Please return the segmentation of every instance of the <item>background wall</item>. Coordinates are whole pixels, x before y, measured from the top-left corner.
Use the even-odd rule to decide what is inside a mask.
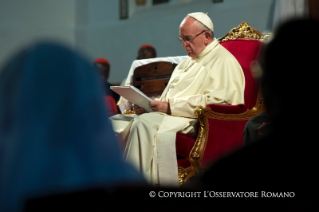
[[[126,77],[132,62],[137,56],[137,50],[142,44],[149,43],[156,48],[158,57],[187,55],[177,39],[179,26],[182,20],[190,12],[207,12],[213,21],[215,32],[215,37],[220,37],[226,34],[232,28],[238,26],[243,20],[263,33],[272,31],[271,26],[273,0],[258,1],[254,0],[226,0],[216,3],[211,0],[171,0],[167,3],[152,5],[151,0],[147,0],[146,6],[137,6],[134,0],[128,0],[129,8],[129,19],[120,19],[120,5],[119,0],[28,0],[21,1],[16,0],[0,0],[0,67],[15,52],[23,46],[39,39],[53,39],[61,41],[80,51],[91,61],[98,57],[104,57],[111,62],[111,71],[109,81],[113,83],[119,83]]]
[[[4,62],[23,46],[40,39],[53,39],[64,42],[72,46],[75,46],[75,34],[76,18],[75,20],[76,9],[75,4],[76,0],[50,0],[0,0],[0,67],[2,67]]]

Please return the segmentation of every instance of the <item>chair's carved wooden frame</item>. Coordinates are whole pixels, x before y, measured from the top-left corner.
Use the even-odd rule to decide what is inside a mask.
[[[186,169],[179,167],[178,172],[179,180],[179,184],[182,185],[186,183],[188,179],[202,172],[203,168],[201,165],[208,138],[208,119],[211,118],[221,120],[248,120],[260,113],[263,109],[263,99],[259,90],[256,104],[252,109],[248,109],[244,112],[239,114],[226,114],[220,113],[213,111],[209,108],[197,107],[194,111],[199,121],[199,126],[198,135],[195,143],[189,155],[189,159],[192,165]],[[271,38],[271,34],[264,34],[252,27],[246,22],[242,22],[240,25],[232,29],[224,36],[218,39],[220,43],[228,40],[239,39],[255,39],[260,40],[267,41]]]

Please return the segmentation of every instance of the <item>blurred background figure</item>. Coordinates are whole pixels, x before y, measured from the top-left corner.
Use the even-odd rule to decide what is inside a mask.
[[[152,58],[156,58],[156,50],[152,45],[148,44],[143,44],[143,45],[139,47],[138,52],[137,60],[147,59]],[[125,78],[121,83],[120,85],[123,86],[126,84],[127,78]]]
[[[243,131],[244,142],[244,146],[250,145],[250,144],[259,140],[268,134],[271,128],[271,124],[272,125],[269,119],[266,111],[265,110],[263,111],[254,117],[252,118],[247,122]]]
[[[137,58],[138,60],[141,59],[156,58],[156,50],[152,45],[148,44],[143,44],[145,45],[140,46],[138,50],[138,54]]]
[[[112,86],[114,85],[108,82],[110,71],[110,64],[108,60],[104,58],[98,58],[94,60],[94,63],[95,65],[98,69],[102,78],[103,82],[105,85],[105,95],[110,94],[112,95],[115,101],[118,101],[120,96],[116,93],[111,90],[110,91],[110,86]]]
[[[121,96],[109,88],[114,85],[108,82],[108,81],[110,70],[110,64],[108,60],[104,58],[98,58],[94,60],[94,64],[97,68],[99,71],[104,85],[105,93],[105,101],[108,111],[108,115],[113,115],[119,113],[119,109],[116,103],[119,99],[120,97]]]
[[[262,191],[295,192],[295,197],[290,199],[280,198],[267,203],[273,203],[292,211],[304,211],[300,208],[314,207],[312,211],[318,210],[317,202],[319,185],[317,168],[319,159],[317,144],[318,128],[315,123],[319,118],[317,110],[313,106],[313,102],[317,95],[318,87],[318,81],[314,74],[318,64],[318,55],[312,51],[319,48],[319,39],[313,39],[309,43],[294,39],[293,32],[300,32],[300,36],[307,38],[319,33],[319,21],[308,19],[291,19],[281,24],[275,31],[274,36],[262,51],[260,62],[262,71],[261,80],[261,88],[267,113],[267,119],[272,123],[266,136],[231,155],[215,163],[199,178],[199,184],[202,189],[226,191],[258,191],[260,196]],[[275,205],[260,204],[259,208]]]
[[[244,141],[243,140],[244,146],[246,146],[257,141],[262,138],[268,134],[271,128],[272,123],[270,121],[267,114],[266,110],[265,109],[260,113],[252,118],[247,122],[243,131],[243,135]],[[262,74],[262,70],[258,61],[252,61],[251,65],[251,69],[252,75],[256,81],[259,86],[260,86],[260,79]]]
[[[155,47],[149,44],[143,44],[143,45],[139,47],[138,52],[137,60],[148,59],[152,58],[156,58],[156,51]],[[117,105],[119,109],[120,112],[118,113],[122,113],[126,110],[131,110],[132,108],[132,104],[127,100],[120,96],[119,101],[117,101]],[[129,85],[133,82],[127,82],[127,78],[126,78],[121,82],[120,86]],[[142,62],[141,65],[143,64]],[[130,74],[129,72],[128,75]]]
[[[75,189],[79,189],[106,184],[141,183],[145,182],[141,175],[129,165],[123,162],[119,146],[108,120],[104,102],[102,84],[97,73],[90,62],[86,61],[81,55],[60,44],[51,42],[39,42],[24,49],[9,60],[0,74],[0,212],[22,210],[24,201],[30,197],[40,196],[44,194],[57,193]]]

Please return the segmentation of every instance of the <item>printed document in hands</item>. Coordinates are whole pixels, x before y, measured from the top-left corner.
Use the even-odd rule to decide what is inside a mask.
[[[110,89],[117,93],[132,103],[144,108],[146,112],[152,112],[152,111],[149,107],[149,102],[153,101],[152,100],[152,99],[148,97],[142,92],[140,90],[133,86],[110,86]]]

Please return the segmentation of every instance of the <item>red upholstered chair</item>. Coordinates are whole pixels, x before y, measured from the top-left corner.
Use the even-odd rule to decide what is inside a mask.
[[[116,103],[114,99],[111,95],[105,95],[104,98],[106,106],[107,112],[109,116],[114,115],[118,113],[118,109]]]
[[[243,130],[247,121],[258,114],[263,110],[262,98],[259,90],[259,86],[252,76],[251,72],[250,63],[258,58],[260,51],[265,39],[271,35],[264,35],[244,22],[237,27],[234,28],[227,34],[218,40],[224,47],[234,55],[242,67],[245,77],[245,90],[244,95],[245,105],[223,105],[209,104],[205,108],[199,107],[195,109],[195,113],[199,119],[199,126],[197,138],[192,138],[181,133],[177,133],[176,144],[176,148],[179,171],[179,181],[181,185],[193,176],[199,173],[210,164],[233,151],[243,146]]]

